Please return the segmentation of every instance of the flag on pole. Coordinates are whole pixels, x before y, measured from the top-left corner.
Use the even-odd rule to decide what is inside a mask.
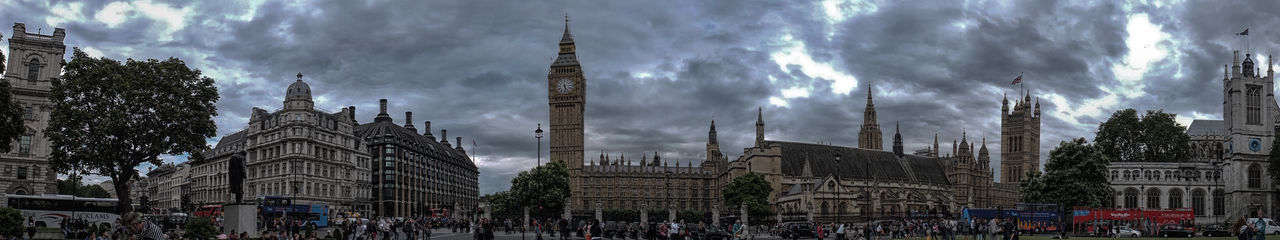
[[[1023,75],[1021,72],[1020,75],[1014,79],[1011,85],[1014,84],[1019,84],[1022,80]]]
[[[1249,35],[1248,32],[1249,34],[1249,30],[1247,27],[1245,30],[1239,33],[1236,34],[1239,35]]]

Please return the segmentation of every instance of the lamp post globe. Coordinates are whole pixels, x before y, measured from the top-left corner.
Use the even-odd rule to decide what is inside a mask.
[[[540,152],[541,154],[540,140],[543,136],[543,132],[544,132],[541,128],[539,123],[536,130],[534,131],[535,135],[535,138],[539,139],[538,140],[538,145],[537,156],[538,154],[537,166],[540,166]]]

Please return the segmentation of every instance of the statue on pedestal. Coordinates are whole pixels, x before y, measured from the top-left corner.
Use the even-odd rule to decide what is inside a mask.
[[[246,163],[245,158],[246,153],[242,151],[232,155],[228,163],[228,168],[229,190],[235,197],[231,200],[235,204],[240,204],[244,193],[243,184],[246,177],[245,168]]]

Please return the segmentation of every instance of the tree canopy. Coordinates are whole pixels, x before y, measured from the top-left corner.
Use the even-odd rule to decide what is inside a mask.
[[[7,79],[0,82],[0,146],[11,146],[12,143],[25,133],[29,133],[25,130],[24,118],[25,112],[13,97],[13,88]],[[5,67],[3,63],[4,54],[0,52],[0,73],[5,72]],[[8,152],[12,149],[8,147],[0,147],[0,153]]]
[[[1268,163],[1267,172],[1270,177],[1273,184],[1280,184],[1280,137],[1276,137],[1273,141],[1271,151],[1268,157]]]
[[[725,203],[723,207],[724,211],[737,211],[739,205],[745,204],[752,215],[768,212],[769,207],[768,203],[768,199],[772,191],[772,188],[769,182],[765,180],[763,175],[752,173],[747,174],[734,178],[730,183],[723,188],[722,192]]]
[[[1050,151],[1050,157],[1045,167],[1046,171],[1043,175],[1034,173],[1028,175],[1029,179],[1021,183],[1019,200],[1026,202],[1047,202],[1056,203],[1067,207],[1078,206],[1101,207],[1110,202],[1114,194],[1110,187],[1107,171],[1108,161],[1099,148],[1090,144],[1083,138],[1079,138],[1069,141],[1062,141],[1058,147]]]
[[[71,172],[65,180],[57,180],[56,184],[58,192],[58,194],[78,196],[80,197],[111,198],[110,193],[99,185],[86,185],[82,183],[83,176]]]
[[[120,214],[130,211],[131,205],[127,182],[139,176],[136,167],[143,163],[161,165],[160,156],[199,152],[208,149],[206,139],[214,136],[217,130],[212,118],[217,114],[215,104],[219,97],[213,79],[201,75],[201,71],[191,69],[181,60],[172,57],[164,61],[152,59],[137,61],[129,58],[125,63],[104,57],[94,59],[77,48],[63,70],[63,77],[52,81],[51,100],[54,107],[45,134],[50,141],[52,149],[50,160],[53,169],[63,173],[91,174],[107,176],[115,183],[115,191],[120,201]]]
[[[525,171],[520,172],[512,181],[512,186],[509,190],[491,195],[487,199],[494,207],[494,212],[503,215],[516,215],[522,218],[523,212],[523,207],[529,207],[531,216],[538,218],[556,216],[563,212],[565,201],[571,196],[570,188],[569,173],[564,162],[553,161],[544,165]]]
[[[1189,160],[1191,155],[1189,144],[1190,139],[1186,132],[1186,127],[1177,123],[1175,119],[1176,115],[1158,110],[1154,111],[1148,110],[1145,115],[1138,116],[1137,110],[1131,108],[1117,111],[1106,121],[1100,124],[1094,140],[1103,153],[1113,161],[1152,162],[1173,162]]]

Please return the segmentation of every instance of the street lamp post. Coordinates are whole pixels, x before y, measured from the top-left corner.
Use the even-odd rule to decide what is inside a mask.
[[[839,174],[842,172],[840,163],[842,155],[841,151],[837,151],[834,155],[834,159],[836,164],[836,174],[834,174],[836,181],[836,197],[837,201],[836,208],[836,225],[837,231],[844,225],[841,221],[841,217],[843,212],[843,199],[841,199],[840,195],[842,184],[840,181]],[[838,239],[843,238],[843,232],[839,232],[837,236]]]
[[[543,131],[540,127],[540,123],[539,122],[537,129],[534,131],[535,135],[535,139],[536,137],[538,141],[538,145],[537,156],[538,154],[537,166],[540,166],[540,157],[541,149],[540,144],[541,144],[540,140],[543,136]]]

